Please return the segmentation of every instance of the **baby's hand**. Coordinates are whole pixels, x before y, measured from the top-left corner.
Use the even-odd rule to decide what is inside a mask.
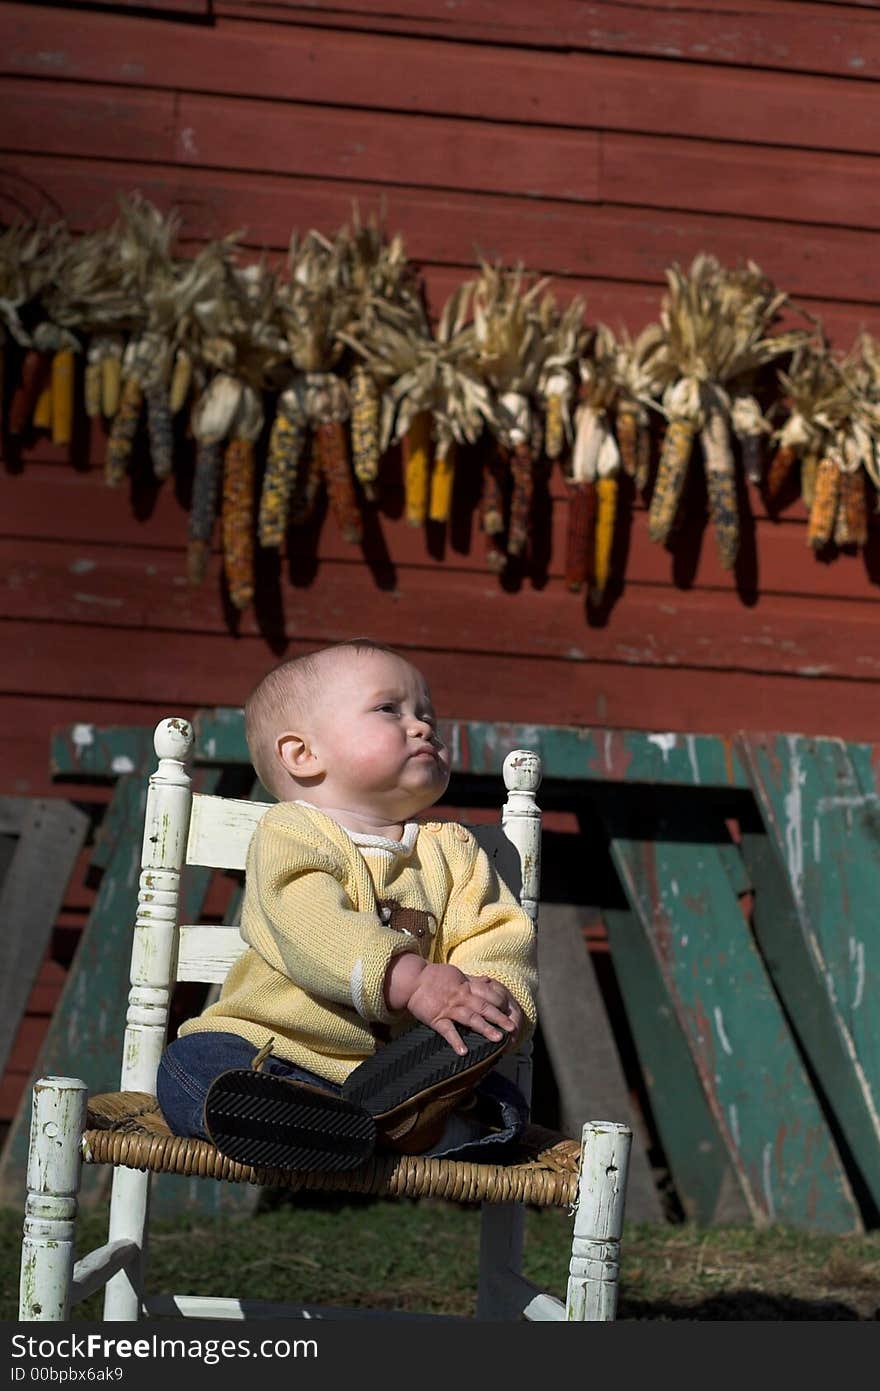
[[[517,1032],[522,1022],[522,1011],[504,987],[489,977],[470,977],[452,965],[426,963],[417,978],[405,1007],[415,1018],[433,1028],[448,1041],[460,1056],[468,1052],[455,1024],[465,1025],[494,1042]]]

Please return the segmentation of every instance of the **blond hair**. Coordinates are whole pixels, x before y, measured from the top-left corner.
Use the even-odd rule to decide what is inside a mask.
[[[348,650],[358,653],[381,652],[406,660],[394,648],[368,638],[356,638],[335,643],[281,663],[266,674],[249,695],[244,707],[245,735],[252,764],[263,786],[274,795],[279,796],[284,787],[276,755],[275,742],[278,736],[293,723],[307,718],[323,679],[321,669],[327,656]]]

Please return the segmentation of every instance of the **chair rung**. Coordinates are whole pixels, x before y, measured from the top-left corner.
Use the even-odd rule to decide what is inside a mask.
[[[144,1302],[144,1312],[151,1317],[155,1316],[227,1320],[295,1318],[300,1319],[404,1319],[457,1322],[465,1321],[453,1316],[432,1315],[402,1311],[377,1310],[353,1307],[282,1303],[257,1300],[191,1295],[163,1295],[149,1296]]]
[[[71,1288],[71,1304],[81,1302],[105,1284],[111,1277],[134,1261],[139,1256],[139,1247],[134,1241],[119,1239],[94,1250],[75,1263]]]

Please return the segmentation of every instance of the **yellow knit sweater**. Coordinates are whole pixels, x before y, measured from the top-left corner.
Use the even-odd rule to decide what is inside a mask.
[[[530,1034],[536,1022],[536,945],[534,927],[469,831],[455,823],[407,824],[402,842],[352,834],[319,809],[300,802],[282,802],[269,809],[255,831],[248,854],[240,933],[249,947],[231,968],[218,1001],[179,1029],[181,1035],[203,1030],[236,1033],[260,1049],[273,1037],[272,1052],[338,1084],[377,1047],[371,1024],[389,1024],[393,1034],[414,1022],[407,1012],[389,1012],[384,999],[384,979],[391,960],[401,952],[416,951],[431,962],[452,963],[467,974],[487,974],[503,984],[523,1009]],[[376,901],[385,899],[430,915],[431,930],[422,940],[384,925]]]

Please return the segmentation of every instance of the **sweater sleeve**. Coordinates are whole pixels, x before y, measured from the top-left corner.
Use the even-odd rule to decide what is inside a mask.
[[[392,959],[403,951],[415,950],[411,940],[383,925],[376,911],[356,909],[345,884],[346,867],[343,853],[332,845],[324,846],[288,825],[263,821],[252,839],[246,874],[247,885],[240,935],[269,965],[318,999],[353,1008],[365,1020],[386,1022],[397,1016],[387,1008],[384,996],[384,977]]]
[[[522,1009],[527,1021],[524,1037],[530,1035],[536,1025],[537,943],[534,925],[513,894],[497,873],[488,856],[469,834],[466,843],[458,847],[463,853],[463,862],[455,864],[455,883],[451,892],[444,923],[444,958],[469,975],[488,975],[506,987]]]

